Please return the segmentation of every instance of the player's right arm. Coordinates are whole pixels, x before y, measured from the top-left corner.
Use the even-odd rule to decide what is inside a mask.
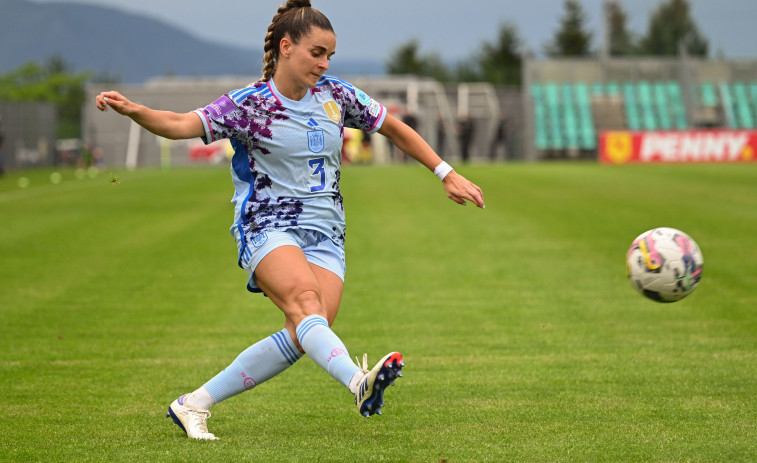
[[[195,112],[185,113],[179,113],[156,110],[134,103],[116,91],[107,91],[99,94],[96,98],[96,107],[102,111],[107,111],[108,107],[112,108],[118,113],[129,117],[138,124],[154,134],[171,139],[186,139],[200,137],[206,134],[201,120]]]

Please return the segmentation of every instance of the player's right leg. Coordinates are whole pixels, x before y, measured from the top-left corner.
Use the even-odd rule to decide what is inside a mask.
[[[286,370],[303,356],[287,328],[261,340],[240,353],[232,363],[214,377],[192,393],[183,395],[170,404],[167,415],[191,438],[200,439],[215,439],[214,435],[208,431],[206,421],[211,416],[209,410],[213,405],[233,396],[249,390]],[[252,280],[256,265],[270,252],[281,246],[297,246],[297,240],[288,233],[274,232],[263,235],[265,239],[258,239],[247,253],[245,249],[239,251],[247,258],[240,261],[250,277],[249,291],[260,292]],[[238,246],[243,246],[241,238],[235,234]]]
[[[181,396],[170,405],[167,414],[190,438],[201,439],[215,439],[214,435],[208,432],[206,421],[211,415],[209,408],[223,400],[251,389],[284,371],[294,364],[302,355],[295,345],[286,329],[285,329],[266,338],[247,348],[227,367],[193,393]]]
[[[211,415],[210,410],[192,406],[185,402],[188,394],[184,394],[169,405],[166,417],[172,418],[174,423],[178,425],[187,435],[191,439],[213,440],[217,439],[213,433],[209,433],[206,422]]]

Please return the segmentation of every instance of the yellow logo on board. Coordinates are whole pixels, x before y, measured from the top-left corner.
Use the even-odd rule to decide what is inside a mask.
[[[336,123],[339,123],[341,120],[341,114],[340,110],[338,106],[334,100],[328,100],[323,106],[329,118]]]
[[[606,152],[611,161],[617,164],[625,163],[632,156],[632,138],[630,132],[609,132],[606,137]]]
[[[745,161],[751,161],[754,157],[754,151],[752,147],[750,146],[746,146],[743,151],[742,154],[742,159]]]

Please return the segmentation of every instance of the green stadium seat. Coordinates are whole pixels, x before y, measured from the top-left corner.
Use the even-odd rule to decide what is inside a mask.
[[[755,127],[755,122],[751,106],[749,97],[747,93],[747,89],[744,83],[739,82],[731,85],[731,92],[733,99],[734,113],[738,122],[738,127],[746,129],[750,129]]]
[[[559,104],[559,91],[557,85],[553,83],[549,83],[544,85],[544,89],[545,101],[548,107],[557,107]]]
[[[757,82],[752,82],[748,84],[748,90],[751,101],[751,105],[753,112],[755,115],[755,122],[757,125]]]
[[[627,125],[630,130],[641,130],[641,121],[639,116],[638,105],[635,86],[631,83],[627,83],[623,85],[623,91],[624,103],[626,111]]]
[[[536,148],[542,150],[547,149],[548,145],[547,128],[547,114],[546,105],[544,101],[544,89],[540,83],[533,83],[531,87],[531,93],[534,105],[535,144]]]
[[[618,83],[612,81],[607,84],[607,94],[610,95],[620,95],[621,93],[621,89]]]
[[[671,103],[671,111],[674,125],[676,129],[687,129],[688,126],[685,107],[682,96],[680,87],[677,82],[669,82],[667,85],[667,90]]]
[[[584,83],[579,83],[575,85],[574,93],[576,98],[578,122],[578,144],[581,149],[591,150],[596,148],[596,137],[594,127],[594,122],[592,114],[590,93],[589,86]]]
[[[532,98],[536,101],[543,101],[543,93],[542,86],[538,83],[533,83],[531,87],[531,94]]]
[[[668,130],[672,129],[671,111],[672,111],[671,103],[668,97],[666,84],[662,82],[654,82],[653,89],[654,107],[655,107],[659,122],[659,129]]]
[[[557,85],[553,83],[547,83],[543,85],[546,114],[546,122],[545,126],[547,135],[547,146],[551,149],[562,149],[564,145],[563,137],[561,129],[560,115],[561,109],[560,104],[559,89]]]
[[[641,120],[643,129],[648,130],[655,130],[659,128],[655,117],[655,112],[652,93],[652,86],[647,81],[642,81],[636,84],[637,88],[638,97],[641,109]]]
[[[582,149],[591,150],[596,149],[597,145],[597,138],[595,130],[592,125],[586,125],[581,128],[579,144]]]
[[[718,100],[717,93],[713,84],[711,83],[702,83],[700,86],[700,104],[704,106],[710,107],[714,107],[718,105]]]
[[[590,99],[590,95],[588,85],[583,83],[575,84],[574,89],[575,100],[580,109],[583,106],[590,106],[591,102]]]
[[[591,107],[591,95],[594,90],[601,91],[597,88],[602,84],[590,85],[584,82],[574,83],[563,83],[543,82],[532,84],[531,89],[534,113],[534,139],[535,147],[541,150],[550,149],[554,150],[573,149],[596,149],[597,141]]]
[[[538,129],[544,129],[546,126],[546,110],[543,103],[534,103],[534,117],[537,130]]]
[[[578,123],[576,111],[576,105],[573,93],[573,85],[569,84],[563,84],[561,89],[562,97],[562,111],[564,126],[565,144],[567,148],[573,149],[578,148]]]
[[[724,82],[723,81],[719,86],[721,100],[722,102],[722,106],[726,121],[729,128],[738,128],[738,120],[734,110],[733,101],[734,95],[732,95],[731,86]]]

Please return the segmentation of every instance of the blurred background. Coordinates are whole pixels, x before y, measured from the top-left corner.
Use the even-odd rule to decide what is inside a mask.
[[[354,83],[422,134],[443,158],[451,162],[492,162],[574,160],[609,162],[752,162],[757,143],[757,56],[751,36],[757,5],[753,0],[533,0],[525,3],[507,0],[404,2],[393,0],[358,5],[342,0],[314,2],[331,20],[338,36],[337,50],[329,73]],[[263,36],[280,1],[225,1],[222,8],[209,2],[120,0],[72,1],[0,0],[0,170],[40,167],[91,169],[224,163],[231,154],[227,141],[206,146],[199,140],[174,141],[158,138],[117,114],[96,112],[93,96],[105,89],[117,89],[133,100],[151,107],[183,112],[207,105],[224,93],[256,81],[261,73]],[[348,163],[400,163],[406,159],[383,138],[347,130],[342,160]]]

